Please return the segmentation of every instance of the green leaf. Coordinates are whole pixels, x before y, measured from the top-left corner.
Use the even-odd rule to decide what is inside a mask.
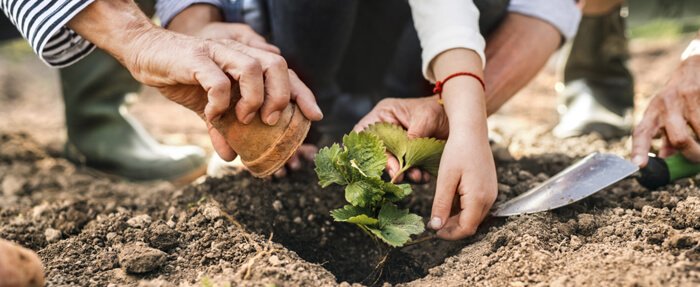
[[[345,197],[348,202],[355,206],[366,207],[375,205],[380,202],[385,192],[383,188],[385,183],[379,178],[364,178],[366,179],[353,182],[348,185],[345,190]]]
[[[356,172],[352,181],[358,180],[356,178],[371,177],[380,177],[387,163],[387,157],[385,153],[385,147],[379,138],[372,134],[364,132],[352,132],[343,138],[344,147],[347,153],[347,160]]]
[[[346,169],[343,165],[342,160],[344,151],[340,147],[338,144],[333,144],[332,146],[321,149],[316,156],[315,161],[315,168],[321,187],[326,187],[332,184],[344,185],[348,184],[348,177]]]
[[[378,219],[371,217],[369,209],[359,207],[350,205],[346,205],[342,208],[331,211],[331,214],[335,221],[342,222],[347,222],[356,224],[367,225],[374,225],[378,223]]]
[[[401,166],[403,166],[404,156],[406,152],[409,140],[406,131],[401,127],[397,125],[386,123],[376,123],[369,126],[365,131],[375,135],[383,142],[387,150],[391,153],[398,159]]]
[[[411,140],[408,145],[405,158],[405,166],[416,167],[420,168],[430,173],[435,176],[437,176],[441,157],[445,145],[445,141],[429,138],[417,138]]]
[[[369,230],[388,244],[395,247],[400,247],[410,240],[410,235],[421,234],[424,230],[424,224],[420,216],[408,213],[408,209],[399,209],[396,205],[389,203],[385,203],[382,207],[379,213],[379,223],[378,227],[368,227]]]
[[[385,198],[392,202],[396,202],[401,200],[405,198],[412,193],[412,188],[410,184],[400,184],[398,185],[390,183],[384,183]]]
[[[360,214],[362,215],[355,216],[348,219],[347,222],[356,224],[365,225],[374,225],[378,223],[378,219],[370,217],[370,216],[364,214]]]

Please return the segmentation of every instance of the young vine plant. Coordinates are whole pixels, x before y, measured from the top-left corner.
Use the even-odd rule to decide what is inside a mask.
[[[406,131],[399,126],[385,123],[378,123],[370,126],[363,132],[352,132],[343,137],[343,147],[337,144],[321,149],[315,158],[316,170],[320,186],[324,188],[334,184],[345,186],[344,193],[348,205],[330,212],[335,221],[355,224],[368,235],[377,238],[394,247],[400,247],[407,243],[412,235],[421,234],[424,230],[424,224],[421,217],[397,206],[396,203],[404,199],[412,193],[411,184],[396,184],[396,179],[412,167],[423,169],[436,177],[445,141],[429,138],[421,138],[409,139]],[[389,181],[382,180],[382,176],[388,160],[387,152],[393,154],[398,160],[400,168],[397,174]]]

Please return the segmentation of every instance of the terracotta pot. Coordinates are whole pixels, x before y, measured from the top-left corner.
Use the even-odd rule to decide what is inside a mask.
[[[270,126],[262,122],[259,115],[249,125],[244,125],[237,120],[233,109],[219,119],[213,122],[214,127],[226,138],[228,144],[241,158],[243,163],[255,177],[267,177],[283,166],[303,142],[307,135],[311,123],[303,114],[296,104],[290,103],[282,114],[278,123],[274,126]]]
[[[45,282],[42,264],[38,256],[32,251],[9,241],[0,239],[0,287],[16,287],[20,286],[33,287],[44,286]]]

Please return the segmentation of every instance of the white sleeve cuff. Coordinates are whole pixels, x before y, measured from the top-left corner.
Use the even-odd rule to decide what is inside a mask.
[[[440,54],[448,50],[458,48],[463,48],[472,50],[478,54],[482,61],[482,69],[485,65],[486,59],[484,52],[485,48],[485,40],[478,30],[471,30],[460,27],[452,27],[443,30],[439,33],[431,35],[424,41],[420,42],[424,44],[422,48],[422,70],[424,77],[432,83],[435,83],[436,81],[433,71],[430,69],[432,61]]]
[[[567,39],[571,39],[576,35],[582,15],[574,0],[511,0],[508,11],[521,14],[541,19],[551,24],[560,31],[561,34]]]

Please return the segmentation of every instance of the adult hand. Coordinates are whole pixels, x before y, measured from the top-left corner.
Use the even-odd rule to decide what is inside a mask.
[[[265,40],[265,38],[258,34],[247,24],[218,22],[213,22],[205,25],[201,30],[193,35],[205,39],[227,39],[234,40],[248,46],[277,54],[281,53],[278,47],[270,44]]]
[[[195,4],[188,7],[182,11],[171,20],[167,27],[170,30],[189,35],[211,40],[222,39],[234,40],[243,44],[277,54],[280,54],[280,50],[275,46],[271,45],[266,42],[265,38],[258,34],[247,24],[235,23],[226,23],[223,18],[222,13],[218,7],[207,4]]]
[[[389,98],[381,101],[365,116],[355,125],[354,131],[362,131],[370,125],[379,122],[384,122],[399,125],[405,128],[410,138],[431,137],[446,139],[449,132],[449,127],[448,120],[443,108],[437,101],[437,96],[408,99]],[[429,180],[429,174],[416,169],[410,169],[407,173],[408,177],[414,182],[421,182]],[[389,154],[389,158],[387,164],[387,170],[392,179],[399,170],[399,162],[393,155]],[[398,181],[403,180],[403,176],[399,176]]]
[[[700,144],[695,140],[700,133],[700,56],[692,56],[682,62],[678,69],[673,73],[669,81],[662,91],[651,100],[642,119],[635,129],[633,135],[633,147],[632,154],[634,163],[642,167],[646,166],[652,139],[660,135],[664,140],[664,144],[660,153],[660,157],[666,157],[679,150],[688,160],[695,162],[700,162]]]
[[[308,88],[289,70],[283,58],[276,54],[249,47],[232,40],[204,40],[167,31],[154,26],[132,1],[121,0],[117,1],[97,0],[70,21],[69,26],[91,42],[115,56],[132,74],[137,80],[147,85],[159,88],[166,97],[196,112],[207,122],[214,147],[224,160],[233,160],[236,155],[210,123],[228,110],[233,94],[240,93],[240,98],[235,105],[236,118],[240,121],[248,124],[259,113],[265,123],[272,125],[276,124],[282,112],[291,100],[295,100],[308,119],[317,121],[323,116]]]

